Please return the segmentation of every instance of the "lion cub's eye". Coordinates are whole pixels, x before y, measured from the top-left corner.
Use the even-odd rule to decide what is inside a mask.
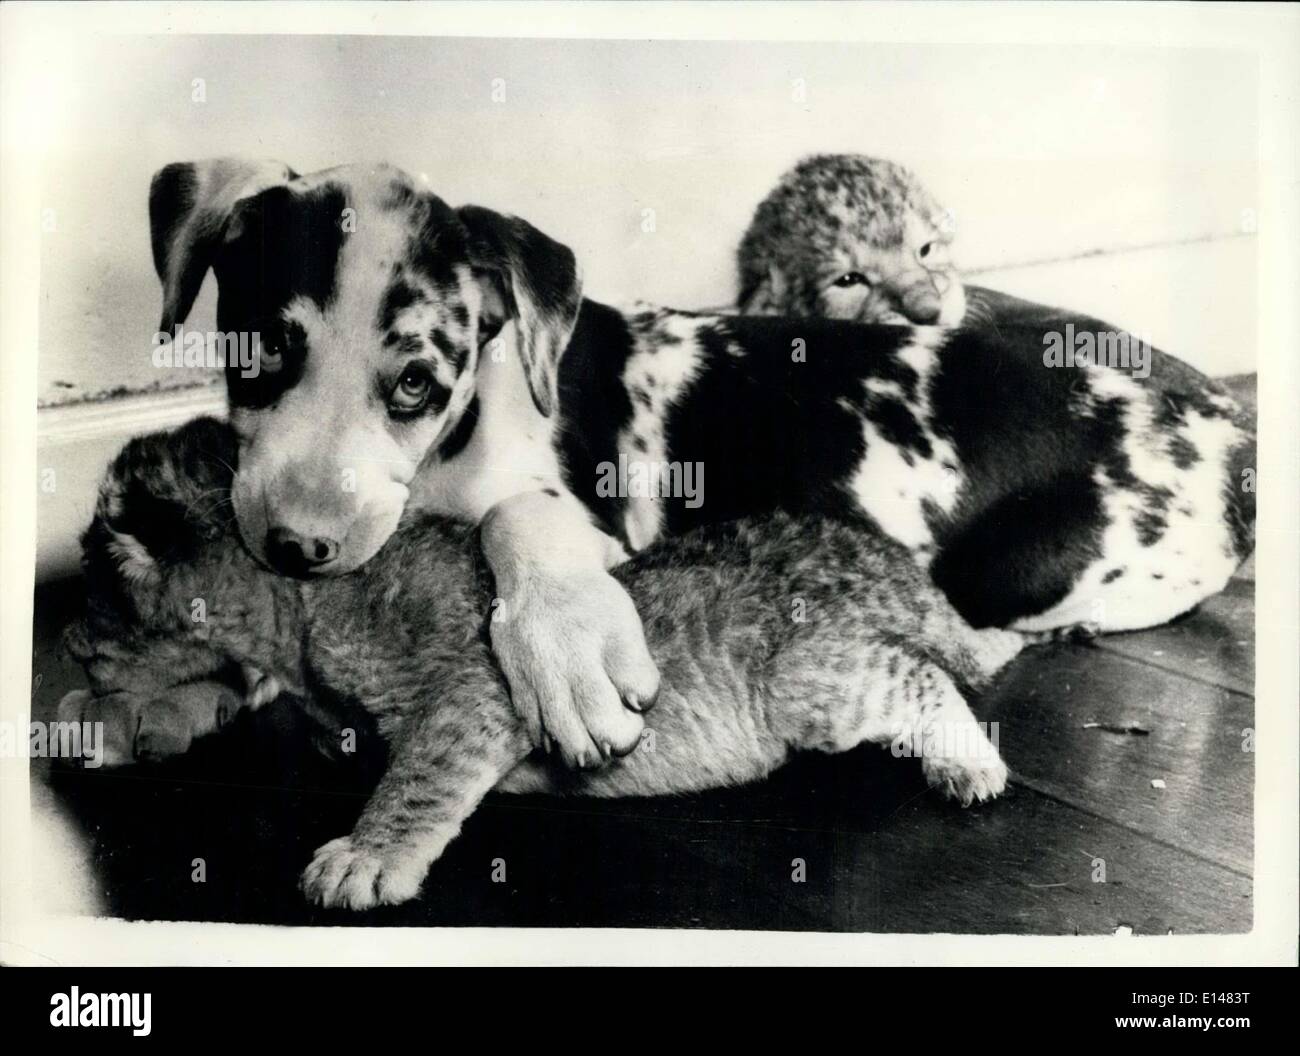
[[[833,285],[840,288],[847,288],[860,285],[869,286],[870,282],[862,273],[854,271],[842,274],[834,281]]]
[[[917,251],[917,260],[928,267],[942,267],[948,264],[948,243],[942,239],[936,239],[924,243]]]
[[[427,402],[432,390],[433,378],[427,367],[418,363],[412,363],[406,367],[400,376],[389,397],[389,406],[392,411],[403,414],[409,414],[421,410]]]

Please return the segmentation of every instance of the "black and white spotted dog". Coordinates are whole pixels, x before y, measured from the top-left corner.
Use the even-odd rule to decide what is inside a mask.
[[[646,307],[621,310],[583,299],[573,253],[521,220],[475,207],[452,208],[395,168],[350,166],[301,177],[281,165],[224,160],[167,166],[155,178],[150,202],[155,260],[164,288],[163,330],[183,321],[209,267],[217,273],[219,329],[261,333],[260,374],[227,370],[231,420],[240,439],[233,503],[243,540],[256,557],[287,574],[330,575],[356,569],[376,552],[412,505],[483,523],[483,544],[507,618],[492,621],[493,644],[534,736],[557,743],[570,763],[585,765],[634,741],[657,684],[634,609],[604,569],[667,533],[778,508],[868,518],[911,549],[970,623],[1040,630],[1086,624],[1111,632],[1164,623],[1221,589],[1252,547],[1254,508],[1242,471],[1253,464],[1254,434],[1234,403],[1197,371],[1154,351],[1148,379],[1106,366],[1046,367],[1044,332],[1106,327],[1098,321],[1043,310],[1022,325],[952,329],[706,315]],[[614,466],[704,467],[704,489],[695,499],[600,486]]]

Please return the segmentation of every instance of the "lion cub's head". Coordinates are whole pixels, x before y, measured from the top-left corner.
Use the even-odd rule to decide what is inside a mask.
[[[964,290],[949,253],[953,226],[948,215],[908,169],[883,159],[844,154],[810,156],[788,171],[758,208],[738,250],[740,284],[739,307],[743,313],[826,317],[864,322],[954,325],[961,321],[966,309]]]
[[[82,537],[82,563],[86,587],[86,613],[65,632],[65,648],[85,667],[96,692],[146,691],[210,674],[216,662],[213,655],[177,629],[202,628],[199,608],[217,587],[218,575],[232,575],[236,565],[253,566],[239,551],[229,496],[235,452],[234,435],[226,424],[204,416],[168,432],[151,434],[131,440],[111,463],[101,484],[94,517]]]

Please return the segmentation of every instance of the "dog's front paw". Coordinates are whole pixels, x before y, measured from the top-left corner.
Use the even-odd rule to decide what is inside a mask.
[[[641,713],[652,707],[659,688],[659,674],[649,654],[638,613],[622,586],[602,569],[567,576],[536,578],[522,595],[495,611],[490,625],[493,648],[509,682],[512,699],[534,742],[550,748],[552,740],[570,767],[592,768],[613,755],[625,754],[637,746],[644,723]]]
[[[302,874],[301,889],[308,900],[328,908],[340,907],[355,910],[365,910],[381,904],[396,904],[408,901],[418,894],[428,866],[418,858],[387,849],[377,849],[357,844],[351,835],[332,840],[317,850],[311,862]]]
[[[1008,777],[1008,768],[990,742],[986,751],[979,751],[969,755],[925,755],[922,760],[923,770],[930,785],[940,789],[944,794],[965,806],[995,798],[1005,790]]]

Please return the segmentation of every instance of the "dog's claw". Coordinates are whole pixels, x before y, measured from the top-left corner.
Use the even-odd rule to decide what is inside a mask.
[[[659,693],[659,688],[656,684],[653,691],[643,695],[630,691],[624,693],[621,699],[626,708],[638,714],[643,714],[650,711],[656,704]]]

